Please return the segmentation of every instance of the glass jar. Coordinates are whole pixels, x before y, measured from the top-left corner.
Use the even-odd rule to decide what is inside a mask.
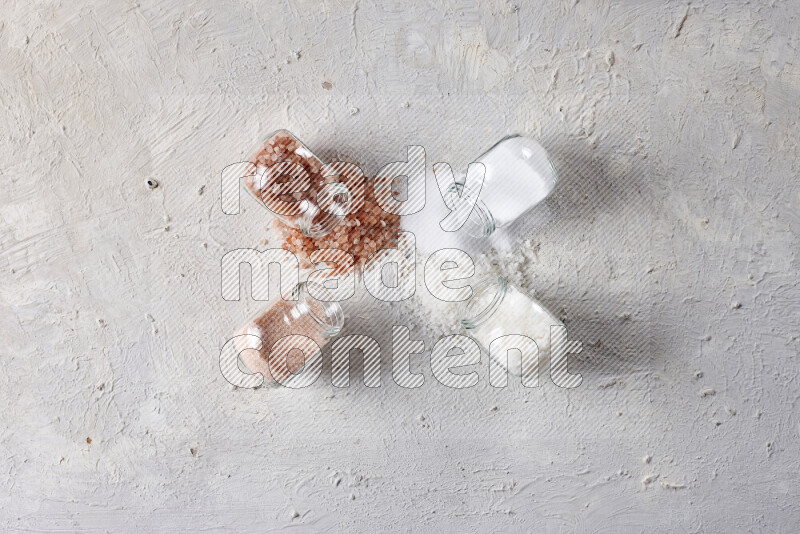
[[[247,189],[284,224],[299,229],[308,237],[318,238],[329,233],[341,223],[350,210],[352,200],[350,191],[344,184],[327,180],[323,175],[325,164],[288,130],[278,130],[270,135],[262,145],[250,158],[255,167],[252,174],[244,179]],[[284,177],[290,177],[292,181],[284,185]]]
[[[485,166],[485,178],[476,203],[464,227],[467,233],[474,237],[487,237],[497,229],[508,225],[549,196],[558,180],[556,171],[542,145],[530,138],[518,135],[513,135],[502,139],[476,159]],[[450,192],[464,187],[463,182],[450,187]]]
[[[237,331],[234,344],[241,362],[250,372],[263,374],[264,385],[290,385],[294,387],[303,387],[303,382],[316,380],[322,363],[321,351],[331,339],[340,333],[344,324],[344,315],[340,303],[315,300],[308,294],[308,283],[315,284],[314,291],[318,296],[326,291],[323,285],[312,282],[303,282],[294,288],[291,297],[297,300],[279,300],[253,318]],[[304,380],[297,380],[304,369],[308,370]],[[306,336],[289,338],[285,336]]]
[[[492,354],[492,342],[506,335],[523,335],[535,341],[538,348],[539,363],[549,357],[551,345],[551,326],[564,326],[560,321],[539,302],[501,276],[489,275],[472,285],[473,293],[471,297],[460,304],[458,314],[461,325],[482,347],[496,362],[516,376],[523,376],[529,368],[521,351],[508,351],[512,346],[504,347],[501,341]]]

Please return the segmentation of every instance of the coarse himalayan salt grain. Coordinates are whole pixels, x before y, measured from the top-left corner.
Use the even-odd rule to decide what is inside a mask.
[[[341,177],[344,185],[359,196],[363,193],[363,201],[357,198],[353,205],[359,209],[346,215],[341,222],[326,235],[315,238],[308,237],[299,229],[291,227],[276,219],[272,224],[284,240],[281,247],[297,255],[302,267],[311,269],[310,255],[317,250],[334,248],[346,251],[353,255],[356,267],[362,266],[370,254],[382,249],[395,247],[401,216],[385,212],[374,199],[372,180],[367,180],[363,187],[346,177]],[[333,181],[335,177],[323,178],[322,173],[322,163],[301,142],[284,130],[269,138],[250,160],[260,170],[258,174],[245,178],[245,184],[257,198],[264,199],[258,182],[262,170],[279,162],[288,160],[297,163],[304,168],[311,178],[311,185],[308,191],[302,194],[280,195],[276,199],[283,201],[298,200],[302,197],[314,198],[324,185]],[[340,273],[346,266],[340,265],[332,274]]]
[[[315,250],[330,249],[340,249],[353,255],[356,267],[362,267],[372,253],[385,248],[393,248],[397,246],[397,238],[400,227],[400,216],[385,212],[370,195],[372,187],[369,183],[365,189],[366,193],[363,206],[359,211],[347,215],[342,222],[328,234],[314,239],[303,234],[300,230],[289,227],[276,220],[273,225],[283,238],[283,248],[297,255],[302,267],[307,268],[313,267],[309,257]]]
[[[259,199],[268,205],[275,201],[291,202],[307,198],[315,198],[317,193],[328,181],[322,175],[323,163],[304,145],[287,131],[279,131],[268,139],[264,143],[248,160],[256,166],[256,173],[246,177],[244,181],[247,188]],[[310,179],[310,186],[308,191],[300,193],[286,193],[273,196],[270,190],[266,189],[262,190],[260,181],[266,169],[278,163],[287,161],[297,164],[307,172]]]

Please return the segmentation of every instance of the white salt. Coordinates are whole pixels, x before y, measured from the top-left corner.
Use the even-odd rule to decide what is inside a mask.
[[[473,337],[488,351],[492,341],[507,335],[523,335],[535,340],[539,350],[539,361],[549,357],[551,345],[550,334],[551,326],[563,325],[563,323],[536,301],[509,284],[505,295],[495,311],[475,328],[469,330],[469,334]],[[522,352],[517,350],[508,351],[508,370],[517,375],[522,374]],[[486,309],[490,304],[494,295],[494,291],[484,291],[474,296],[477,300],[473,309]],[[497,354],[500,359],[504,359],[505,354]]]
[[[502,141],[489,150],[477,160],[485,165],[485,179],[479,198],[486,206],[493,216],[498,227],[508,224],[542,201],[551,193],[557,181],[557,175],[545,149],[536,141],[527,137],[517,136]]]

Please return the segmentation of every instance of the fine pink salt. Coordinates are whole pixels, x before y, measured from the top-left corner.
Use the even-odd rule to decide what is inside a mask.
[[[292,302],[278,301],[271,306],[236,332],[236,336],[244,334],[254,335],[261,339],[261,346],[251,337],[235,337],[235,345],[242,360],[250,371],[262,374],[265,382],[284,381],[301,370],[307,358],[311,358],[317,350],[317,345],[321,349],[326,345],[329,339],[318,332],[295,322],[291,322],[286,315],[286,307],[295,304]],[[301,341],[292,345],[293,349],[287,355],[285,364],[270,354],[276,341],[287,335],[301,335],[306,336],[315,342]]]

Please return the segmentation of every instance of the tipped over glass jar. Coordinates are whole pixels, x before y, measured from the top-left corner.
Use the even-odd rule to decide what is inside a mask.
[[[349,189],[341,183],[328,181],[324,175],[324,164],[312,151],[288,130],[278,130],[270,135],[260,148],[249,159],[255,166],[254,174],[245,177],[245,184],[250,192],[272,212],[280,221],[289,226],[301,230],[304,235],[313,238],[318,238],[328,234],[342,222],[350,210],[352,199]]]
[[[261,373],[264,385],[286,385],[288,381],[298,377],[304,369],[309,369],[308,375],[315,378],[318,371],[314,366],[321,366],[322,350],[332,338],[340,333],[344,325],[344,314],[339,303],[316,300],[309,293],[307,284],[316,284],[315,295],[325,291],[324,285],[304,281],[293,289],[290,300],[281,299],[249,321],[237,331],[234,343],[242,363],[252,373]],[[296,383],[291,387],[303,387]]]
[[[508,225],[549,196],[558,181],[557,173],[544,147],[534,139],[518,135],[512,135],[502,139],[475,160],[485,166],[485,178],[476,203],[464,226],[465,232],[474,237],[487,237],[497,229]],[[465,186],[462,182],[451,186],[451,193]]]
[[[491,275],[483,278],[473,285],[473,295],[459,305],[458,315],[461,325],[499,365],[517,376],[524,376],[527,370],[536,370],[535,364],[549,357],[551,346],[551,327],[565,325],[535,299],[516,286],[510,283],[503,276]],[[512,346],[505,346],[501,338],[512,335],[525,336],[535,342],[538,349],[538,358],[531,362],[527,361],[521,350],[507,350]],[[493,343],[499,343],[493,348]]]

